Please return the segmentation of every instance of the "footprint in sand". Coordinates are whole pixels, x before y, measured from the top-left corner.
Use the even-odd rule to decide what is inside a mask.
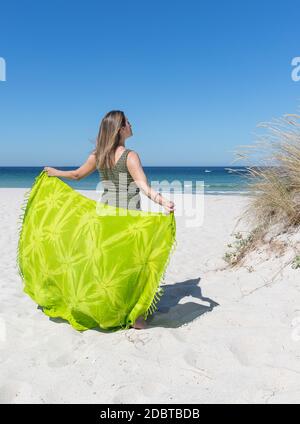
[[[54,368],[63,367],[71,365],[78,359],[79,359],[85,355],[84,349],[85,343],[83,340],[72,341],[72,338],[68,340],[63,340],[59,337],[49,339],[47,346],[47,362],[48,366]]]
[[[192,350],[187,350],[183,356],[183,358],[188,366],[187,368],[180,367],[183,369],[191,371],[209,379],[213,379],[213,377],[208,370],[207,370],[199,365],[201,361],[200,353]]]
[[[10,381],[0,387],[0,404],[5,404],[5,403],[9,404],[16,403],[28,403],[32,397],[32,392],[33,388],[30,383],[19,381]]]
[[[246,366],[260,366],[265,363],[268,363],[271,357],[272,345],[270,341],[265,337],[259,337],[256,331],[251,334],[248,332],[247,336],[239,336],[234,339],[230,344],[229,348],[241,365]]]

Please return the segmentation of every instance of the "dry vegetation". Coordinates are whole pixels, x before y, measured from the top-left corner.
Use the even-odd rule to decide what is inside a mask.
[[[231,266],[238,265],[245,256],[259,245],[263,245],[273,240],[278,236],[288,232],[294,233],[300,230],[300,115],[290,114],[268,123],[262,123],[258,126],[266,130],[266,134],[258,136],[257,142],[253,145],[241,146],[236,155],[238,160],[248,161],[256,166],[245,166],[248,172],[242,174],[245,178],[250,194],[248,206],[239,220],[247,220],[252,230],[245,239],[240,233],[235,234],[236,240],[227,246],[233,249],[225,254],[224,258]],[[293,268],[300,268],[300,251],[294,259]]]

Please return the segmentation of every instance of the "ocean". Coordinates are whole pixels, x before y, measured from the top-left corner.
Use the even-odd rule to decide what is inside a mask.
[[[246,176],[248,172],[246,168],[235,166],[230,166],[226,167],[216,166],[201,167],[195,166],[190,167],[182,166],[151,167],[145,166],[143,168],[149,182],[154,189],[161,187],[163,192],[163,184],[172,184],[174,192],[180,191],[192,193],[202,192],[204,187],[204,193],[217,195],[220,194],[245,194],[249,193]],[[32,185],[36,176],[43,170],[43,167],[0,167],[0,188],[30,188]],[[75,189],[84,190],[98,190],[102,188],[100,177],[98,170],[79,181],[75,181],[66,178],[58,177]],[[61,170],[73,170],[78,167],[56,167]]]

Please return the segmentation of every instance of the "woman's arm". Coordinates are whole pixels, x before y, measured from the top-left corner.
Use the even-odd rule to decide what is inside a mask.
[[[146,196],[155,202],[165,207],[169,211],[174,211],[175,205],[173,202],[165,198],[158,192],[151,188],[148,183],[147,178],[142,167],[140,159],[138,154],[134,151],[130,151],[127,156],[127,166],[130,173],[136,184],[143,192]]]
[[[61,177],[73,180],[79,180],[86,177],[87,176],[96,170],[96,158],[94,154],[91,154],[83,165],[78,168],[74,170],[69,171],[65,171],[59,170],[55,168],[49,167],[44,167],[44,170],[47,172],[48,176],[52,176]]]

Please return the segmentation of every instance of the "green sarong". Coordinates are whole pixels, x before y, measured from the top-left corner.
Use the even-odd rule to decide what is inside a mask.
[[[42,309],[47,316],[64,318],[78,331],[98,327],[105,330],[116,331],[120,329],[128,329],[141,314],[145,319],[157,309],[157,303],[164,292],[160,284],[163,282],[172,251],[176,245],[176,223],[174,213],[166,214],[159,212],[131,211],[102,203],[85,197],[59,178],[50,176],[43,170],[36,178],[30,190],[25,193],[20,220],[17,260],[18,271],[23,281],[23,289]]]

